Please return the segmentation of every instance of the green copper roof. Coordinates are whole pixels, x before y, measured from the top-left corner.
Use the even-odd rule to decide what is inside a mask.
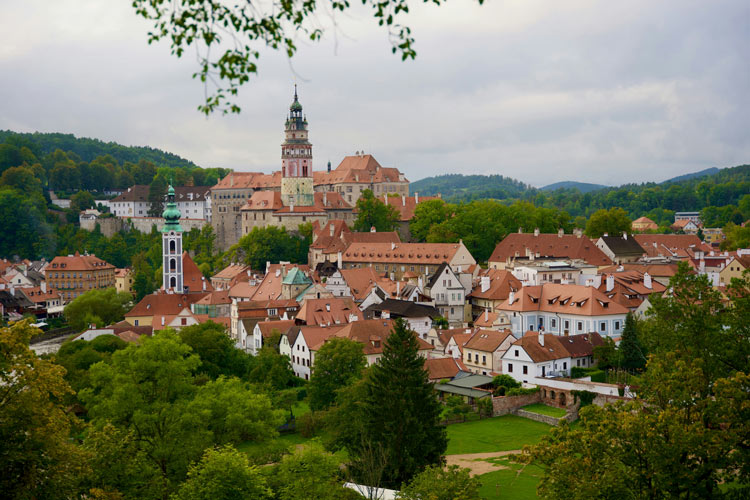
[[[299,284],[309,284],[313,282],[301,271],[297,267],[293,267],[282,280],[282,284],[290,285]]]
[[[166,207],[162,215],[165,220],[165,224],[161,231],[164,232],[176,231],[181,232],[183,231],[179,223],[181,217],[181,213],[177,207],[175,200],[175,191],[171,184],[168,189]]]

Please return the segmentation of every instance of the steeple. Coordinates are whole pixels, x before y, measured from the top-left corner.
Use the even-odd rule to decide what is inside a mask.
[[[298,97],[297,87],[295,83],[294,94],[294,99],[290,107],[290,112],[285,122],[285,140],[282,146],[282,178],[281,193],[283,204],[288,205],[309,206],[313,204],[312,146],[308,139],[307,121],[302,112],[303,109]]]
[[[163,255],[162,274],[163,272],[163,287],[165,291],[177,293],[184,293],[183,285],[182,246],[182,234],[183,230],[179,222],[181,217],[181,213],[175,201],[175,191],[170,182],[168,189],[166,207],[163,213],[165,223],[162,229]]]
[[[181,213],[177,207],[175,200],[175,191],[170,182],[168,189],[166,206],[162,215],[165,220],[165,224],[162,230],[162,232],[166,233],[170,231],[177,231],[182,232],[182,229],[179,223],[181,217]]]

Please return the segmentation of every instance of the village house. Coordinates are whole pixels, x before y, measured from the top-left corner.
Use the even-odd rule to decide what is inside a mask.
[[[562,335],[596,332],[604,336],[616,337],[621,333],[628,309],[614,301],[595,288],[579,285],[544,284],[539,286],[524,287],[517,293],[512,293],[497,309],[507,315],[511,322],[511,330],[517,338],[527,331],[541,331]]]
[[[523,286],[534,286],[548,283],[559,284],[576,284],[596,274],[597,267],[586,264],[580,261],[574,262],[568,260],[536,259],[517,259],[505,267],[520,281]]]
[[[597,288],[613,301],[627,308],[631,311],[636,311],[646,299],[655,293],[659,295],[666,291],[666,286],[652,279],[648,272],[642,273],[636,270],[628,271],[623,270],[610,273],[604,274],[604,279],[599,278],[600,283],[598,284]]]
[[[410,272],[423,277],[430,277],[445,262],[457,273],[477,263],[462,242],[454,243],[355,243],[350,244],[342,256],[342,269],[373,267],[376,273],[387,273],[392,280],[401,280],[405,273]]]
[[[230,307],[230,337],[236,340],[250,336],[256,323],[268,320],[284,320],[293,319],[296,315],[300,307],[297,301],[293,300],[251,300],[253,301],[233,302]]]
[[[133,282],[134,278],[132,269],[128,268],[124,268],[120,269],[115,269],[115,287],[118,293],[123,292],[133,295]]]
[[[612,261],[589,239],[578,230],[573,234],[564,234],[561,228],[556,234],[550,234],[540,233],[537,228],[533,233],[525,233],[521,232],[508,234],[496,247],[488,261],[488,267],[495,269],[504,269],[512,264],[514,259],[531,257],[563,260],[567,259],[580,260],[588,264],[600,267],[612,265]]]
[[[53,289],[47,289],[46,282],[42,282],[39,287],[28,287],[18,288],[17,291],[24,295],[30,301],[34,303],[32,313],[38,318],[45,318],[56,317],[62,315],[64,308],[64,302],[61,294],[57,291]]]
[[[487,308],[481,313],[474,320],[473,326],[479,328],[500,331],[510,329],[511,325],[509,318],[506,314],[498,311],[494,311],[490,312]]]
[[[211,277],[211,284],[215,290],[229,290],[231,287],[234,280],[240,275],[244,273],[248,273],[251,274],[250,266],[243,264],[233,262]]]
[[[327,171],[313,171],[314,187],[316,192],[334,192],[339,194],[350,204],[354,206],[364,191],[369,189],[377,198],[387,194],[408,195],[409,189],[409,182],[397,168],[382,167],[373,156],[362,152],[356,152],[355,155],[346,156],[334,170],[330,170],[330,163]]]
[[[274,334],[285,335],[291,328],[295,327],[295,322],[292,318],[291,320],[277,320],[271,321],[269,320],[257,322],[251,330],[251,335],[243,337],[243,333],[247,331],[243,324],[242,332],[237,342],[238,347],[256,356],[260,350]]]
[[[383,302],[371,305],[364,310],[365,319],[390,319],[401,318],[405,320],[409,328],[417,333],[420,338],[426,339],[428,334],[432,327],[432,321],[441,315],[436,308],[428,305],[420,304],[410,301],[387,298]]]
[[[503,372],[501,359],[512,343],[516,340],[509,330],[501,331],[476,329],[472,334],[470,338],[463,343],[463,362],[468,371],[484,375],[488,375],[499,374]]]
[[[445,380],[450,380],[452,379],[461,372],[466,372],[466,369],[463,365],[460,359],[449,357],[444,358],[431,358],[424,361],[425,368],[428,372],[428,380],[435,383]]]
[[[507,270],[488,269],[480,272],[478,281],[468,297],[471,303],[472,308],[472,312],[475,318],[487,312],[494,314],[493,320],[499,318],[495,312],[495,308],[506,299],[511,291],[518,291],[523,286],[520,280]],[[486,322],[490,319],[486,317]]]
[[[341,255],[351,243],[356,243],[368,244],[373,243],[400,243],[401,239],[396,231],[385,232],[378,232],[373,228],[368,232],[352,232],[344,221],[332,220],[323,225],[313,220],[313,240],[308,253],[308,263],[312,269],[325,262],[336,263],[337,267],[341,270]]]
[[[115,267],[93,255],[81,255],[77,252],[73,255],[55,257],[45,269],[45,279],[48,288],[59,291],[67,303],[91,289],[103,289],[115,286]]]
[[[425,293],[430,296],[435,306],[443,317],[448,320],[450,327],[459,327],[471,320],[471,306],[466,302],[465,289],[458,275],[447,262],[443,262],[437,269],[428,281],[425,289]]]
[[[295,317],[297,324],[310,326],[319,325],[317,326],[344,324],[364,319],[364,315],[351,298],[347,297],[334,297],[332,298],[308,299],[303,302]]]
[[[514,342],[502,357],[504,372],[520,382],[528,384],[536,384],[538,378],[553,377],[570,377],[572,366],[589,367],[594,364],[593,348],[604,343],[600,335],[593,333],[580,334],[563,337],[540,332],[530,332]]]
[[[730,284],[733,278],[741,279],[744,272],[748,269],[750,269],[750,250],[746,249],[738,249],[735,256],[731,257],[724,268],[720,271],[719,276],[720,285],[725,286]]]
[[[632,222],[631,227],[634,232],[642,232],[653,231],[658,230],[658,225],[652,220],[644,216],[637,219]]]
[[[146,296],[127,313],[125,315],[125,320],[130,324],[134,326],[152,326],[156,328],[161,326],[166,326],[166,319],[168,317],[173,319],[181,313],[187,307],[189,312],[190,305],[199,300],[208,294],[208,292],[192,293],[188,294],[178,294],[166,293],[161,291]],[[162,317],[165,323],[162,325]]]
[[[706,245],[694,234],[635,234],[633,237],[643,249],[648,257],[659,257],[683,259],[688,258],[688,252],[695,250],[703,250],[707,252],[711,250],[710,246]]]

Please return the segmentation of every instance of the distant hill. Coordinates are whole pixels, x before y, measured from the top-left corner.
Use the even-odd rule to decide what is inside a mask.
[[[683,181],[699,177],[707,176],[717,174],[721,169],[714,167],[700,171],[692,173],[686,174],[672,178],[665,181],[662,183],[674,183]]]
[[[17,145],[28,145],[38,157],[44,156],[58,149],[66,152],[71,151],[78,155],[82,161],[89,162],[98,156],[110,155],[120,163],[128,162],[135,163],[141,160],[149,161],[157,166],[176,167],[198,167],[193,162],[174,154],[150,147],[138,146],[126,146],[113,142],[105,142],[98,139],[77,137],[72,134],[54,133],[20,133],[7,130],[0,130],[0,144],[5,143],[10,137]]]
[[[423,179],[410,183],[410,193],[418,193],[425,196],[431,196],[440,193],[444,199],[459,199],[463,201],[469,201],[474,199],[493,198],[502,199],[519,197],[530,190],[534,190],[533,187],[515,179],[499,175],[475,175],[447,174]]]
[[[553,191],[559,189],[576,189],[583,193],[594,191],[610,187],[610,186],[588,183],[572,181],[562,181],[545,186],[539,189],[543,191]]]

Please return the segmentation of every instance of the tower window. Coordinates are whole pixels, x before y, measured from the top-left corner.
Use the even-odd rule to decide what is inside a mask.
[[[170,269],[171,271],[175,271],[176,269],[176,259],[170,259]]]
[[[170,287],[172,288],[176,288],[176,279],[175,277],[171,277],[170,280]]]
[[[170,240],[169,245],[170,254],[171,253],[175,253],[176,251],[176,244],[174,240]]]

